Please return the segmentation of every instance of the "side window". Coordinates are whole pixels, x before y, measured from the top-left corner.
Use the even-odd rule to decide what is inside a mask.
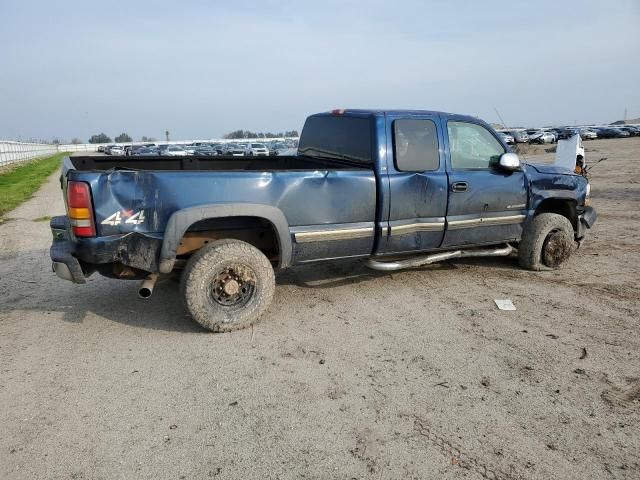
[[[402,119],[393,121],[394,135],[394,142],[395,164],[398,171],[421,172],[439,169],[439,149],[436,126],[434,122],[430,120],[408,119]]]
[[[505,150],[498,140],[484,127],[476,124],[463,122],[451,121],[447,123],[452,169],[487,169],[497,164],[501,155],[505,153]]]

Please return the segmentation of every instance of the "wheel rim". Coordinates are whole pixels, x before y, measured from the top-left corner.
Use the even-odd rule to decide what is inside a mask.
[[[215,304],[231,309],[240,309],[247,305],[255,295],[256,287],[256,273],[249,267],[242,264],[229,264],[224,267],[214,276],[209,289],[210,300]]]
[[[542,261],[547,267],[554,268],[563,263],[568,257],[570,253],[570,246],[566,240],[566,236],[561,230],[555,230],[550,232],[545,239],[542,250]]]

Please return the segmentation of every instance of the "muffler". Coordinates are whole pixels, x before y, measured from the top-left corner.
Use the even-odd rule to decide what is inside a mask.
[[[158,273],[151,273],[143,280],[139,288],[138,293],[139,298],[144,299],[148,299],[152,295],[155,284],[158,278]]]
[[[364,263],[369,268],[380,271],[394,271],[409,268],[413,268],[456,258],[475,257],[506,256],[510,255],[515,249],[509,245],[503,247],[490,249],[481,249],[459,250],[437,253],[425,256],[410,258],[405,260],[391,261],[379,261],[372,258],[367,259]]]

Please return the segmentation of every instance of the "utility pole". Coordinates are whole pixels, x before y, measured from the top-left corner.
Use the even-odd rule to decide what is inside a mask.
[[[170,133],[167,129],[165,132],[166,141],[169,142],[169,133]]]

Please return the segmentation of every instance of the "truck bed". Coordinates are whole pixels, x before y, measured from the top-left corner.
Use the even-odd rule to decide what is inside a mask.
[[[167,171],[193,170],[212,171],[279,171],[312,170],[352,170],[356,169],[373,170],[373,165],[354,162],[313,157],[301,156],[238,157],[230,156],[187,156],[181,157],[159,156],[130,156],[74,155],[69,158],[75,169],[81,171],[105,171],[115,169],[138,170],[148,171],[152,170]]]

